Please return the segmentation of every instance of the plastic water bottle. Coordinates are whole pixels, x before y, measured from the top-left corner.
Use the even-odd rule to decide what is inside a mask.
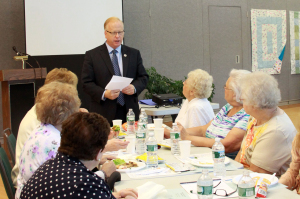
[[[171,151],[172,155],[180,155],[180,149],[179,145],[180,137],[180,133],[179,129],[177,125],[177,123],[173,123],[172,130],[170,131],[171,145]]]
[[[147,126],[148,122],[148,116],[145,111],[146,110],[142,109],[141,110],[139,117],[139,121],[142,120],[142,122],[146,124]]]
[[[143,128],[146,130],[147,130],[148,118],[147,114],[146,114],[144,109],[141,109],[141,111],[139,117],[139,122],[137,123],[142,123],[143,124]]]
[[[132,109],[129,109],[128,113],[127,114],[127,133],[129,134],[133,134],[135,133],[134,129],[135,131],[135,126],[134,128],[135,122],[135,115]]]
[[[222,139],[218,138],[215,138],[215,142],[213,146],[212,147],[212,157],[214,161],[214,176],[218,177],[222,177],[221,178],[226,176],[226,170],[224,160],[225,162],[225,149],[223,145],[220,141]]]
[[[136,132],[136,153],[139,155],[141,155],[145,153],[146,151],[145,146],[146,130],[146,128],[145,130],[142,123],[138,123],[138,130]]]
[[[157,152],[158,148],[157,146],[157,142],[155,138],[154,133],[152,130],[149,134],[148,138],[146,142],[147,150],[147,167],[150,168],[157,168],[158,166],[158,159]]]
[[[244,170],[243,175],[238,184],[238,194],[240,199],[255,199],[255,181],[250,177],[249,172],[250,171],[245,171]]]
[[[197,191],[198,199],[212,199],[213,197],[213,179],[208,175],[208,171],[207,169],[203,169],[202,171],[202,175],[198,178],[197,185]]]

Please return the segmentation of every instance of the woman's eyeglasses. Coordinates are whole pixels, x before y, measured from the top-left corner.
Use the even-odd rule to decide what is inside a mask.
[[[237,191],[237,186],[236,188],[233,192],[227,193],[228,192],[224,189],[217,189],[218,185],[222,184],[221,183],[221,180],[215,187],[214,185],[214,190],[213,194],[217,195],[218,196],[229,196],[233,194]]]

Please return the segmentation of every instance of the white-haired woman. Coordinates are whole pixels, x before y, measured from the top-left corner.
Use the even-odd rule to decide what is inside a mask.
[[[241,90],[239,86],[238,81],[250,72],[245,70],[237,70],[233,69],[230,73],[230,76],[226,83],[224,87],[225,91],[225,98],[228,103],[224,106],[222,108],[219,112],[207,125],[186,129],[180,124],[178,124],[181,132],[181,139],[186,140],[191,140],[193,145],[197,146],[206,147],[212,147],[215,141],[214,139],[218,137],[222,139],[221,141],[225,148],[225,152],[228,153],[235,152],[239,150],[243,137],[246,132],[246,128],[249,116],[249,115],[245,113],[240,97]]]
[[[291,158],[292,141],[296,134],[296,130],[290,119],[284,111],[277,106],[281,98],[280,93],[276,79],[271,75],[261,72],[256,72],[246,75],[241,81],[242,94],[241,97],[245,111],[250,115],[249,121],[247,127],[247,132],[244,137],[241,148],[235,160],[240,162],[247,168],[255,172],[272,174],[275,173],[279,176],[283,174],[288,169]]]
[[[189,128],[207,124],[214,117],[214,113],[209,101],[206,99],[211,95],[213,78],[205,71],[200,69],[196,69],[188,73],[188,77],[183,83],[183,94],[186,98],[178,115],[175,122],[180,122],[185,128]],[[170,137],[170,131],[167,129],[165,129],[165,133],[166,137]]]

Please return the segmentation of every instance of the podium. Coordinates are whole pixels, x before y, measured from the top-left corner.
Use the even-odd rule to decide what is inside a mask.
[[[45,78],[47,74],[46,68],[32,68],[30,69],[12,69],[0,70],[0,79],[2,87],[2,97],[3,125],[3,129],[10,128],[16,137],[17,139],[17,134],[19,125],[22,119],[30,108],[34,105],[35,87],[35,80]],[[5,138],[4,141],[4,149],[8,154],[8,147]],[[27,102],[30,101],[30,103]]]

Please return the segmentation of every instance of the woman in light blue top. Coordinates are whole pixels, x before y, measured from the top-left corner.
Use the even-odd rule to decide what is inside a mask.
[[[180,123],[178,125],[180,129],[181,133],[181,140],[191,140],[193,145],[197,146],[206,147],[212,147],[215,141],[214,138],[219,137],[222,139],[221,141],[225,148],[225,152],[228,153],[234,152],[239,150],[244,136],[246,132],[247,124],[249,115],[245,113],[242,103],[240,100],[240,88],[237,82],[245,75],[251,72],[244,70],[237,70],[233,69],[230,73],[229,78],[226,83],[224,87],[225,93],[225,98],[228,103],[222,108],[219,112],[209,123],[205,125],[192,128],[185,129]]]

